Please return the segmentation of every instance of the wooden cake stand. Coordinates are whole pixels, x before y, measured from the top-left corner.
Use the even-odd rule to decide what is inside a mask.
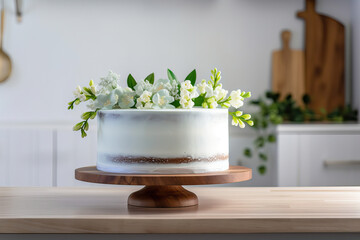
[[[161,208],[190,207],[189,206],[199,205],[197,195],[185,189],[180,185],[195,185],[216,184],[220,184],[245,181],[250,180],[252,176],[252,170],[248,168],[240,166],[230,166],[229,170],[218,172],[195,174],[174,174],[170,175],[164,174],[136,174],[116,173],[104,172],[97,170],[95,166],[92,166],[75,169],[75,178],[78,180],[87,182],[107,184],[130,185],[145,185],[145,187],[138,191],[131,193],[128,199],[128,204],[132,206],[142,207]]]

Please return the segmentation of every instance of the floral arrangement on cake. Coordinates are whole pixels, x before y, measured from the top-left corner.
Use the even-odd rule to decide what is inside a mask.
[[[72,109],[77,105],[83,102],[88,102],[87,107],[92,110],[81,114],[82,121],[76,124],[73,128],[74,131],[81,131],[81,137],[87,137],[86,131],[89,129],[89,119],[95,119],[98,110],[111,109],[190,109],[194,107],[211,108],[226,108],[233,107],[236,111],[228,111],[232,118],[232,125],[238,126],[243,129],[246,123],[251,126],[253,125],[250,114],[245,114],[238,109],[244,104],[244,99],[251,97],[251,93],[239,90],[233,91],[228,95],[228,91],[223,88],[220,82],[222,73],[215,68],[211,72],[210,80],[203,79],[201,82],[196,84],[196,70],[194,70],[187,76],[183,82],[180,82],[172,71],[168,69],[167,72],[168,79],[155,79],[153,72],[143,80],[137,82],[130,73],[127,78],[127,87],[124,88],[119,85],[120,76],[110,70],[107,76],[100,79],[100,83],[97,85],[91,80],[88,87],[82,87],[78,86],[74,92],[75,99],[68,103],[68,109]]]

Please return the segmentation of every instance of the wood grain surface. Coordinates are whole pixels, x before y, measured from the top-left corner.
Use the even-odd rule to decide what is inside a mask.
[[[291,32],[285,29],[281,34],[282,44],[282,49],[274,51],[272,55],[272,90],[275,92],[280,93],[280,98],[283,99],[289,94],[291,94],[293,98],[299,105],[303,105],[302,97],[305,93],[305,80],[304,51],[300,50],[294,50],[290,48]]]
[[[332,18],[318,13],[315,10],[316,0],[306,0],[306,10],[297,14],[297,16],[305,20],[305,66],[305,91],[310,95],[312,100],[310,106],[313,109],[318,113],[320,108],[324,108],[329,112],[340,106],[344,106],[345,98],[344,60],[345,56],[345,50],[344,35],[345,29],[343,24]]]
[[[131,206],[143,207],[152,208],[174,208],[189,207],[193,206],[198,205],[198,199],[195,193],[189,191],[185,189],[181,186],[168,185],[166,186],[146,186],[140,190],[135,192],[131,193],[128,199],[128,205]]]
[[[75,178],[78,180],[95,183],[97,183],[127,185],[148,185],[146,186],[155,185],[193,185],[216,184],[228,183],[245,181],[251,179],[252,175],[252,170],[248,168],[240,166],[230,166],[229,170],[218,172],[195,174],[141,174],[119,173],[104,172],[97,170],[95,166],[91,166],[75,169]]]
[[[193,207],[176,209],[128,208],[126,204],[128,194],[140,188],[138,187],[119,186],[112,188],[0,188],[0,233],[267,233],[360,232],[360,187],[286,188],[245,188],[191,187],[188,189],[198,194],[200,205]]]

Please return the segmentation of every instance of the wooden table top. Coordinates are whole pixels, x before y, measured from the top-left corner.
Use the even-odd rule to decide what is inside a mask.
[[[197,194],[200,202],[199,206],[179,209],[160,209],[128,208],[126,204],[128,195],[140,187],[126,187],[120,186],[108,188],[0,188],[0,233],[276,233],[321,232],[360,232],[360,187],[296,188],[276,188],[194,187],[188,188]]]

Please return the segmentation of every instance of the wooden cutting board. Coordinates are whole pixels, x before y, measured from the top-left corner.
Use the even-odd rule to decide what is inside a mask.
[[[345,98],[344,60],[344,51],[345,47],[344,38],[344,25],[332,18],[315,12],[315,0],[306,0],[306,11],[298,12],[297,17],[305,19],[305,60],[306,64],[305,69],[305,91],[310,95],[311,99],[310,107],[318,113],[320,108],[325,108],[328,112],[339,106],[344,106]]]
[[[304,52],[301,50],[296,50],[290,49],[291,32],[286,30],[281,33],[282,43],[282,49],[274,51],[272,55],[272,90],[275,92],[280,93],[280,97],[281,99],[285,98],[288,94],[291,94],[294,100],[300,105],[302,105],[302,97],[305,93],[304,56]]]

